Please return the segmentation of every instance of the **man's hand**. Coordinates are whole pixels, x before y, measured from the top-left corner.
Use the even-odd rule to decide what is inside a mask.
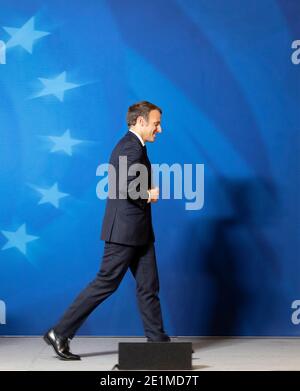
[[[148,202],[157,202],[159,197],[159,189],[160,188],[156,187],[155,188],[148,190],[149,196]]]

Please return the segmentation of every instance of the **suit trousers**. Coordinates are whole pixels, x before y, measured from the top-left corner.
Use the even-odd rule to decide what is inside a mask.
[[[76,332],[92,311],[115,291],[116,291],[126,272],[130,269],[136,281],[136,293],[144,329],[145,335],[149,341],[166,341],[170,340],[164,330],[159,295],[159,281],[154,243],[152,242],[146,245],[138,246],[133,246],[125,245],[109,242],[105,242],[103,257],[100,269],[95,278],[78,296],[66,311],[58,323],[54,328],[55,332],[62,337],[73,338]]]

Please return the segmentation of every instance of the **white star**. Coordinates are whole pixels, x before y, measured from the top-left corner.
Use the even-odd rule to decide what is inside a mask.
[[[38,204],[50,203],[51,204],[58,209],[59,205],[59,200],[64,197],[69,196],[69,194],[60,192],[58,189],[58,186],[56,182],[53,186],[47,189],[38,188],[36,187],[35,189],[42,194],[42,198],[40,200]]]
[[[44,87],[44,88],[41,92],[34,96],[35,98],[48,95],[53,95],[62,102],[64,98],[64,92],[67,90],[75,88],[80,86],[80,85],[72,83],[66,82],[66,72],[64,71],[56,77],[52,79],[39,78],[39,80],[43,83]]]
[[[55,145],[52,147],[51,152],[62,151],[71,156],[72,156],[72,147],[78,144],[83,142],[83,140],[79,140],[77,139],[71,138],[69,129],[67,129],[63,135],[59,137],[52,136],[48,136],[48,137]]]
[[[2,251],[3,250],[15,247],[22,253],[26,256],[26,244],[39,238],[40,237],[29,235],[27,235],[26,230],[26,226],[27,225],[23,224],[15,232],[13,231],[1,231],[4,236],[8,239],[8,242],[2,247]]]
[[[34,41],[51,33],[47,32],[34,30],[34,17],[31,17],[21,28],[3,27],[3,29],[12,37],[7,41],[6,47],[8,48],[20,45],[22,47],[31,54],[33,46]]]

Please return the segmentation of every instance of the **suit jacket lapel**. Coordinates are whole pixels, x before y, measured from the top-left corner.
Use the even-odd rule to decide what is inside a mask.
[[[128,131],[127,133],[128,137],[130,137],[132,141],[136,143],[142,148],[145,161],[147,167],[148,175],[148,186],[151,187],[152,187],[152,174],[151,163],[149,159],[147,154],[147,150],[146,145],[144,147],[141,143],[137,136],[132,133],[133,132]]]

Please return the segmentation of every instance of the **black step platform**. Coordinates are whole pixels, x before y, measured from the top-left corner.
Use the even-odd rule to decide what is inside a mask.
[[[192,342],[136,342],[138,343],[131,342],[119,342],[119,369],[122,370],[192,370]]]

